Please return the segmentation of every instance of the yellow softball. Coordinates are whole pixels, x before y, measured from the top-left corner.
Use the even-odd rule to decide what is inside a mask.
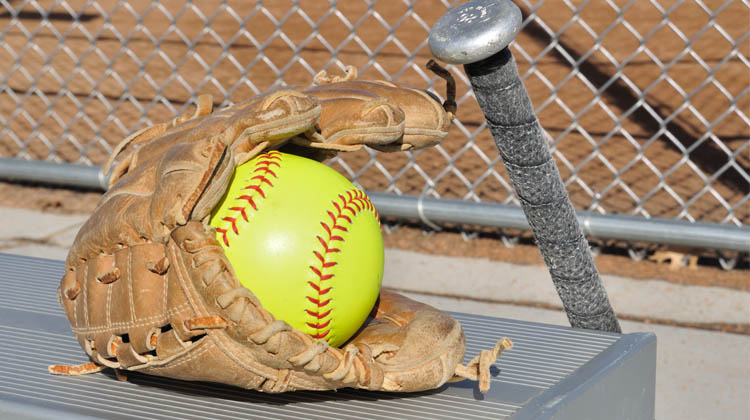
[[[213,210],[210,223],[216,230],[216,235],[242,284],[254,293],[269,312],[316,339],[322,339],[336,347],[346,342],[360,327],[372,309],[379,295],[384,265],[383,240],[377,213],[368,196],[336,171],[316,161],[275,151],[260,155],[238,167],[224,196]]]

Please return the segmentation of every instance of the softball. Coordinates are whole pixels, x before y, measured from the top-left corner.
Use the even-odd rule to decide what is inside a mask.
[[[271,314],[316,339],[325,340],[332,346],[337,347],[346,342],[360,327],[372,309],[379,295],[384,265],[384,248],[378,215],[368,196],[336,171],[316,161],[275,151],[261,155],[237,167],[226,193],[213,210],[209,224],[216,229],[216,235],[243,286],[252,291]]]

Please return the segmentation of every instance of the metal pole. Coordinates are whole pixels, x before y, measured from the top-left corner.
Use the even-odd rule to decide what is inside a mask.
[[[659,218],[647,219],[639,216],[598,214],[577,210],[576,217],[579,225],[585,235],[597,238],[644,242],[744,252],[750,251],[750,227],[685,221]],[[496,203],[481,203],[450,199],[422,198],[415,196],[403,196],[373,192],[367,192],[381,215],[389,217],[413,219],[420,219],[435,223],[454,223],[526,230],[532,230],[522,209],[518,206]]]
[[[103,190],[107,188],[106,178],[101,172],[101,167],[87,166],[65,163],[57,163],[45,161],[30,161],[0,157],[0,179],[12,181],[32,182],[62,186],[74,186],[80,188]]]
[[[742,252],[750,252],[750,227],[706,223],[622,215],[603,215],[580,211],[575,214],[585,235],[599,238],[646,242]],[[470,202],[459,200],[368,192],[379,213],[387,217],[410,219],[421,219],[428,222],[445,223],[454,223],[526,230],[531,229],[521,208],[517,206],[498,203]],[[4,158],[0,158],[0,179],[105,191],[107,183],[101,174],[101,167]]]

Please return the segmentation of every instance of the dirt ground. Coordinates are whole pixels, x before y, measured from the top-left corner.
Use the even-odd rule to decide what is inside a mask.
[[[363,1],[339,2],[334,13],[325,1],[301,0],[298,7],[289,0],[266,2],[228,2],[231,11],[216,0],[187,3],[175,0],[161,2],[100,0],[94,4],[81,0],[68,1],[68,10],[52,0],[40,0],[40,9],[26,4],[16,20],[10,10],[0,14],[0,134],[0,156],[45,159],[52,154],[60,161],[101,165],[114,144],[134,130],[189,110],[196,93],[212,93],[216,107],[238,101],[280,84],[306,85],[321,68],[337,73],[343,63],[359,67],[361,78],[387,78],[444,93],[444,85],[423,67],[431,56],[426,45],[428,30],[447,9],[440,1],[379,1],[371,8]],[[651,2],[631,2],[616,11],[608,2],[589,2],[574,12],[565,0],[519,2],[526,17],[533,11],[539,18],[525,26],[512,47],[518,66],[544,129],[551,135],[558,164],[575,206],[612,213],[750,225],[750,127],[747,123],[750,104],[749,38],[747,32],[750,9],[740,1],[705,0],[706,11],[694,2],[660,1],[661,11]],[[487,129],[479,130],[484,120],[460,67],[451,67],[458,82],[458,118],[442,146],[410,154],[373,154],[364,150],[344,156],[332,166],[370,190],[420,195],[430,177],[441,197],[501,202],[513,202],[508,180]],[[498,232],[480,230],[476,239],[466,241],[456,229],[425,235],[421,225],[402,223],[387,236],[388,246],[445,254],[495,258],[521,263],[541,263],[540,255],[526,237],[514,248],[502,247]],[[747,289],[747,263],[730,272],[717,268],[715,259],[701,251],[698,269],[670,271],[665,264],[630,260],[621,244],[605,244],[597,262],[601,272],[695,284],[710,284]],[[0,204],[63,212],[90,212],[99,194],[0,183]],[[24,3],[11,1],[12,8]]]

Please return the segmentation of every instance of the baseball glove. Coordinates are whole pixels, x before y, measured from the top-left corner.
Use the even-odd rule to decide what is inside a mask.
[[[105,168],[105,174],[113,163],[108,190],[78,234],[66,260],[66,271],[57,294],[81,346],[92,360],[79,366],[50,365],[50,373],[76,375],[114,368],[116,372],[133,371],[179,379],[217,382],[267,392],[298,390],[326,390],[348,387],[388,391],[416,391],[437,388],[449,380],[478,379],[482,390],[489,388],[489,366],[511,342],[505,338],[464,366],[464,334],[458,322],[441,311],[385,290],[362,329],[343,347],[334,349],[325,341],[317,341],[269,314],[251,291],[241,285],[208,223],[211,211],[226,189],[236,166],[271,148],[324,160],[336,153],[368,146],[388,152],[436,145],[447,133],[455,106],[441,104],[427,92],[383,82],[356,81],[356,72],[349,70],[346,76],[332,78],[321,72],[310,89],[279,90],[212,113],[211,97],[200,97],[194,114],[136,132],[117,146]]]

